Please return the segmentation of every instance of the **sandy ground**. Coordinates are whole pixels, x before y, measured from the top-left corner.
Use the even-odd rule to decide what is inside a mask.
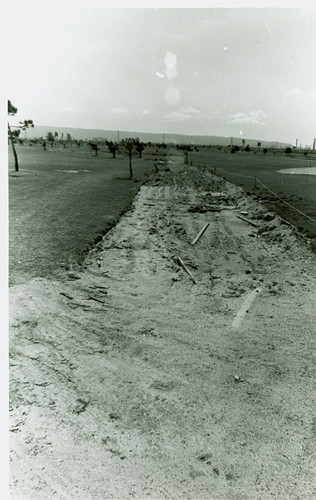
[[[315,460],[316,425],[315,410],[315,259],[307,242],[297,236],[294,230],[235,187],[200,170],[169,162],[170,172],[163,169],[154,180],[141,188],[132,208],[90,253],[83,267],[67,273],[62,281],[36,279],[10,288],[10,372],[11,500],[166,498],[213,499],[316,499]],[[197,243],[191,246],[192,240],[208,222],[208,227]],[[194,279],[179,264],[179,256]],[[257,225],[252,226],[238,214]]]

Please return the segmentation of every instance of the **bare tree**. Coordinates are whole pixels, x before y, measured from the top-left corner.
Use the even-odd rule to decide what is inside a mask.
[[[129,157],[129,168],[130,174],[129,178],[132,179],[133,175],[132,164],[132,158],[133,154],[136,150],[137,144],[139,143],[139,139],[137,137],[136,139],[132,138],[122,139],[121,143]]]

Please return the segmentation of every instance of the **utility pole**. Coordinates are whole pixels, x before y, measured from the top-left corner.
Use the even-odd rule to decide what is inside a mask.
[[[315,150],[316,148],[316,138],[314,138],[313,143],[313,148],[311,149]]]
[[[120,141],[119,136],[119,131],[117,131],[117,142],[119,142]]]
[[[298,137],[296,140],[296,150],[298,147]]]

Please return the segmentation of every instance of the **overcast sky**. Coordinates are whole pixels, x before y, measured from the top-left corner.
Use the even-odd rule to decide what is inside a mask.
[[[7,68],[9,98],[19,110],[18,119],[33,119],[36,125],[44,125],[138,131],[230,136],[290,142],[294,145],[296,137],[302,145],[311,144],[316,133],[316,11],[293,8],[232,8],[220,9],[210,8],[108,9],[88,0],[83,3],[21,3],[18,10],[15,2],[11,2],[11,14],[15,20],[13,37],[11,25],[10,49],[14,57],[8,57]]]

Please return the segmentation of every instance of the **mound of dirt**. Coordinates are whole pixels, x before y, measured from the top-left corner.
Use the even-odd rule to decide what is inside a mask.
[[[316,404],[314,388],[315,259],[306,240],[298,236],[296,230],[231,184],[195,168],[180,165],[175,157],[169,171],[161,170],[154,179],[141,187],[132,207],[90,252],[81,268],[75,268],[60,280],[34,279],[10,289],[10,348],[11,500],[24,499],[177,498],[312,498],[316,496],[315,467],[315,420],[310,409]]]

